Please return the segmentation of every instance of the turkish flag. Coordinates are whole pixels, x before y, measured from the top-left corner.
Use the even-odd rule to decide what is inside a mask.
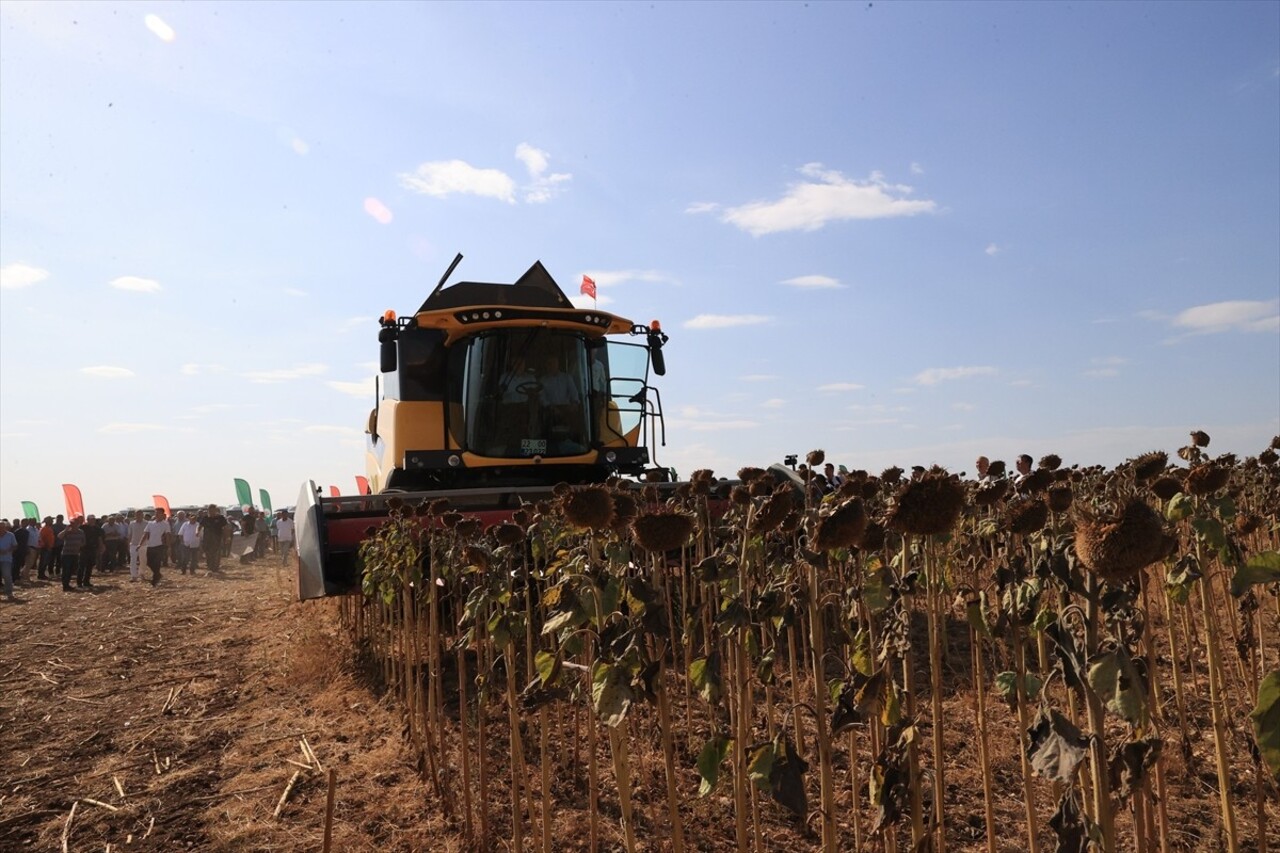
[[[589,295],[593,300],[597,298],[596,282],[588,276],[584,274],[582,278],[581,288],[580,290],[582,294]]]

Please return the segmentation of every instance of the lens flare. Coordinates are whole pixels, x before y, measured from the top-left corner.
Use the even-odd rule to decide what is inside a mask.
[[[373,197],[365,198],[363,207],[365,212],[381,224],[385,225],[390,223],[393,218],[392,212],[379,200]]]
[[[165,22],[158,16],[154,14],[148,14],[144,19],[145,26],[154,34],[163,41],[167,43],[173,42],[176,37],[175,31]]]

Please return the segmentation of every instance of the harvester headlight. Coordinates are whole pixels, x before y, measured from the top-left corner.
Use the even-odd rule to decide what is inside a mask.
[[[605,459],[607,463],[612,464],[616,463],[616,453],[613,451],[608,451],[605,455]]]
[[[462,462],[461,458],[456,454],[451,454],[448,458],[448,463],[450,467],[456,468],[461,466]]]
[[[488,320],[490,317],[490,312],[486,311],[487,312],[483,312],[483,319]]]

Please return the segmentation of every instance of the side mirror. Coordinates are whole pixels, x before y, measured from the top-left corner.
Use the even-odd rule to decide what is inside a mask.
[[[377,436],[377,409],[375,408],[370,411],[367,422],[366,433],[375,437]]]

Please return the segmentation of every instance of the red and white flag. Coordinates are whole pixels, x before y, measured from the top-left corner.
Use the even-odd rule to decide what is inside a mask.
[[[580,291],[582,294],[589,295],[594,301],[597,297],[596,283],[592,278],[584,274],[582,280]]]

